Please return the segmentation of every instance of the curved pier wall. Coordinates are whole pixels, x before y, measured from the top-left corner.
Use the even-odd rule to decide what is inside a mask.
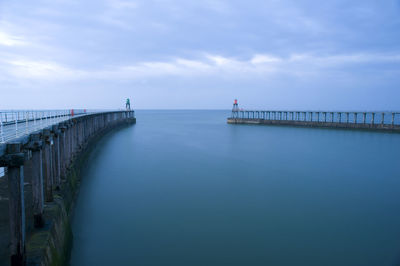
[[[72,214],[75,199],[79,190],[80,172],[85,163],[91,146],[96,144],[97,139],[113,129],[137,122],[133,111],[118,111],[112,112],[97,113],[74,117],[68,120],[38,131],[0,147],[0,166],[7,167],[6,175],[0,179],[0,211],[2,215],[0,219],[0,232],[2,236],[0,243],[0,265],[63,265],[67,262],[72,241],[72,232],[70,226],[70,218]]]

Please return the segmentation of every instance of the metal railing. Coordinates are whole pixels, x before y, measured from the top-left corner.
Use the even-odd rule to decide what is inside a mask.
[[[32,132],[46,127],[68,119],[72,116],[83,115],[90,113],[83,109],[73,109],[69,110],[30,110],[0,111],[0,144],[5,143],[11,140],[28,134]]]

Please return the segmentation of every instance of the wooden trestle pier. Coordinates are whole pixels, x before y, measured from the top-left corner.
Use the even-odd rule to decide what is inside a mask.
[[[372,130],[396,132],[400,133],[400,112],[360,112],[316,111],[272,111],[250,110],[241,110],[235,104],[231,116],[226,120],[230,124],[255,124],[291,126],[310,127],[336,128],[347,129],[357,129]]]

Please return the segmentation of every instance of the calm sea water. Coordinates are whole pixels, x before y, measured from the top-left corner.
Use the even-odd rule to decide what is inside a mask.
[[[71,266],[104,265],[171,265],[175,266],[264,265],[284,265],[327,266],[331,265],[368,266],[398,265],[400,258],[400,135],[369,132],[267,126],[229,125],[225,123],[230,111],[137,111],[137,124],[109,134],[102,139],[92,153],[84,176],[73,222],[74,243],[71,260]]]

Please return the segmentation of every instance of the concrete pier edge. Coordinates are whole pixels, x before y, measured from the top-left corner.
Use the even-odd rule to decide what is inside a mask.
[[[9,195],[10,225],[13,229],[10,233],[10,243],[15,243],[10,247],[10,254],[9,265],[65,265],[68,261],[73,237],[70,223],[73,213],[75,200],[78,195],[82,169],[92,148],[98,140],[108,133],[119,128],[136,123],[136,119],[133,111],[120,111],[93,114],[76,117],[30,134],[7,144],[5,148],[0,149],[0,164],[9,168],[5,177],[14,192]],[[24,195],[29,197],[28,204],[24,204]]]

